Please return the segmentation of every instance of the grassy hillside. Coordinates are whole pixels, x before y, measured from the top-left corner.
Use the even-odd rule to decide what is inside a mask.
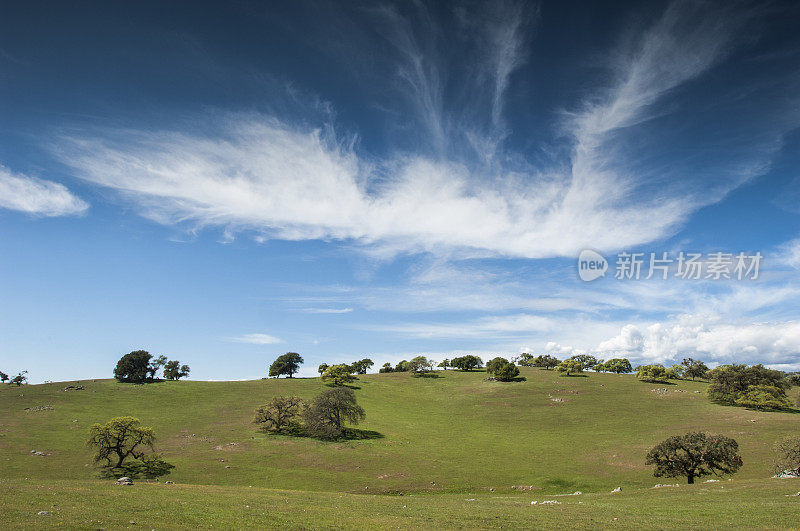
[[[231,496],[254,489],[278,489],[319,492],[303,495],[325,506],[327,497],[353,493],[371,501],[352,501],[355,506],[395,504],[394,497],[362,495],[404,493],[403,500],[424,499],[426,504],[463,504],[465,494],[513,500],[529,505],[532,498],[578,491],[604,498],[611,489],[622,485],[624,493],[676,480],[655,479],[643,462],[647,449],[668,436],[698,429],[727,435],[738,440],[745,465],[729,485],[752,483],[754,489],[800,489],[800,480],[764,480],[772,475],[773,445],[779,438],[800,432],[800,414],[758,412],[712,404],[704,396],[705,383],[681,382],[676,385],[645,384],[628,375],[592,374],[584,378],[564,378],[551,371],[523,368],[524,383],[485,382],[485,373],[444,372],[439,379],[414,378],[405,373],[362,376],[356,394],[368,417],[361,427],[382,433],[384,438],[344,442],[327,442],[259,434],[251,422],[254,408],[280,393],[310,397],[325,388],[318,379],[268,380],[240,382],[165,382],[139,386],[106,380],[84,381],[85,391],[63,391],[66,383],[0,388],[0,441],[2,496],[10,503],[8,484],[15,492],[27,485],[54,485],[59,503],[81,498],[78,492],[101,488],[84,442],[88,425],[120,415],[134,415],[156,430],[159,450],[177,467],[168,478],[187,490],[192,485],[216,486],[186,496]],[[776,501],[796,509],[800,503],[781,492]],[[522,499],[512,485],[533,486]],[[482,526],[479,520],[464,520],[464,525]],[[46,452],[49,456],[30,455],[31,450]],[[297,493],[273,495],[296,499]],[[709,485],[682,488],[711,489]]]
[[[744,480],[687,486],[562,497],[546,496],[535,493],[508,495],[492,493],[389,496],[282,490],[242,487],[194,485],[137,484],[131,487],[117,487],[106,482],[69,480],[48,481],[2,480],[0,486],[4,526],[16,528],[57,528],[86,529],[134,527],[153,528],[230,528],[287,529],[329,528],[338,529],[414,528],[429,529],[535,529],[550,528],[587,529],[610,528],[633,529],[706,529],[739,528],[797,529],[800,518],[800,497],[793,496],[800,488],[800,480]],[[531,505],[531,501],[558,501],[559,505]],[[50,512],[51,516],[37,516],[42,509]]]

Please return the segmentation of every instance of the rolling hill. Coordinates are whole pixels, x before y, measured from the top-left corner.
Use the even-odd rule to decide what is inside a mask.
[[[359,427],[381,433],[380,439],[328,442],[258,433],[251,421],[254,409],[274,395],[293,394],[308,398],[326,388],[318,379],[277,379],[237,382],[161,382],[144,385],[121,384],[111,380],[82,380],[83,390],[63,390],[73,382],[0,388],[0,447],[2,463],[0,497],[4,510],[17,525],[91,526],[105,517],[107,527],[139,520],[155,527],[198,526],[290,527],[395,525],[423,527],[511,527],[528,525],[542,516],[541,526],[574,517],[574,526],[633,525],[629,517],[647,507],[654,526],[709,523],[737,511],[756,495],[762,503],[749,514],[749,526],[792,526],[786,515],[800,516],[800,497],[786,496],[800,491],[800,480],[771,480],[775,441],[800,431],[800,414],[759,412],[713,404],[704,396],[705,383],[685,381],[672,385],[641,383],[631,375],[591,374],[587,377],[562,378],[552,371],[523,368],[524,382],[488,382],[483,372],[441,371],[438,378],[413,378],[407,372],[361,376],[356,394],[368,417]],[[156,431],[158,448],[177,468],[159,483],[119,487],[99,478],[84,443],[88,426],[121,415],[134,415]],[[684,483],[679,479],[654,478],[643,462],[647,449],[669,436],[693,430],[724,434],[738,440],[744,465],[733,480],[652,490],[655,483]],[[237,500],[252,500],[251,508],[271,499],[260,516],[255,509],[236,517]],[[432,509],[409,520],[395,510],[417,503]],[[183,519],[169,521],[163,504],[172,504]],[[530,506],[536,500],[560,500],[548,508]],[[674,503],[682,503],[682,515],[667,510]],[[53,517],[37,517],[38,510],[52,511]],[[624,521],[603,518],[616,511]],[[276,504],[283,509],[269,517]],[[579,491],[580,496],[556,496]],[[622,493],[608,494],[618,486]]]

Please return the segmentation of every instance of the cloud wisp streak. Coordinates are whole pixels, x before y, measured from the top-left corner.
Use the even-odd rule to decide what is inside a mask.
[[[0,207],[36,215],[51,217],[83,214],[90,208],[88,204],[73,194],[62,184],[13,172],[4,167],[0,166]]]
[[[260,345],[269,345],[283,343],[284,340],[268,334],[260,333],[251,333],[226,339],[229,341]]]
[[[144,215],[162,223],[187,223],[195,227],[222,227],[230,234],[243,230],[257,231],[259,238],[295,240],[325,239],[355,243],[360,249],[380,255],[426,252],[457,258],[491,256],[536,258],[573,255],[586,246],[610,251],[667,237],[696,209],[715,200],[765,167],[754,163],[751,170],[715,168],[721,176],[711,188],[690,191],[701,184],[660,186],[670,175],[634,167],[643,155],[612,146],[622,133],[638,135],[656,111],[655,105],[678,86],[707,72],[724,54],[740,19],[726,12],[714,17],[700,17],[683,3],[673,5],[615,65],[617,82],[571,116],[566,126],[574,142],[571,159],[537,167],[522,161],[525,155],[502,148],[507,131],[502,119],[503,103],[514,70],[525,61],[526,20],[517,4],[508,3],[483,25],[480,39],[490,44],[478,62],[484,73],[475,77],[475,93],[486,94],[491,116],[484,120],[470,113],[476,102],[454,112],[446,103],[446,61],[442,59],[436,23],[426,11],[419,15],[423,23],[413,26],[392,8],[381,11],[391,30],[385,33],[398,52],[398,75],[409,87],[430,144],[440,146],[432,152],[402,152],[378,160],[359,152],[355,138],[338,136],[330,122],[315,128],[260,114],[219,114],[202,128],[207,134],[171,131],[102,131],[61,141],[59,155],[83,180],[119,191],[121,196],[138,205]],[[770,147],[758,145],[751,154],[754,160],[768,160]],[[672,166],[681,168],[680,158]]]

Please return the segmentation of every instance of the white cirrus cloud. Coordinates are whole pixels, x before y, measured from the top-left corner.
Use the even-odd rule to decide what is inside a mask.
[[[74,195],[62,184],[13,172],[0,165],[0,207],[23,212],[50,217],[81,214],[89,208],[88,204]]]
[[[783,265],[787,265],[796,269],[800,269],[800,238],[786,242],[778,248],[778,262]]]
[[[485,339],[489,338],[518,337],[552,329],[554,325],[554,320],[550,318],[531,314],[519,314],[507,316],[492,316],[480,318],[468,322],[446,323],[412,323],[392,325],[379,325],[363,327],[365,329],[421,338],[478,338]]]
[[[262,333],[251,333],[229,338],[228,340],[236,342],[253,344],[264,345],[283,343],[283,340],[274,336]]]
[[[342,314],[349,313],[353,312],[353,308],[307,308],[300,310],[304,313],[315,314]]]
[[[415,148],[378,157],[359,152],[356,136],[338,136],[330,122],[314,127],[260,114],[222,114],[186,131],[96,131],[61,141],[57,154],[83,180],[115,190],[138,206],[144,215],[160,222],[222,227],[229,236],[240,230],[254,230],[258,239],[347,241],[378,255],[424,252],[457,257],[499,256],[534,258],[574,255],[585,247],[608,250],[631,247],[671,235],[696,209],[722,199],[726,193],[767,168],[784,132],[797,124],[797,115],[775,108],[763,109],[761,122],[728,128],[714,136],[716,151],[727,155],[698,167],[702,144],[669,151],[670,142],[649,129],[655,115],[668,112],[675,104],[662,101],[682,85],[709,72],[726,55],[745,16],[682,2],[671,5],[657,22],[630,41],[635,44],[614,54],[609,85],[597,89],[563,123],[571,150],[543,149],[568,155],[534,163],[503,145],[509,132],[501,116],[514,71],[527,60],[527,31],[520,21],[537,18],[511,1],[467,24],[472,41],[464,53],[474,53],[477,73],[471,72],[453,95],[449,76],[457,70],[438,46],[447,36],[423,6],[416,25],[389,6],[377,10],[384,17],[384,35],[394,51],[395,70],[410,104],[403,108],[416,115]],[[714,107],[715,112],[734,114],[742,109]],[[668,156],[670,164],[652,164]],[[406,122],[392,127],[408,130]]]

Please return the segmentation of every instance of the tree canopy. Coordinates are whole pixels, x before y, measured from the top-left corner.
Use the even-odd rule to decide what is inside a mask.
[[[304,361],[300,354],[292,352],[288,352],[280,356],[272,363],[269,369],[269,377],[278,377],[281,375],[287,375],[287,377],[292,378],[294,374],[298,372],[300,366]]]
[[[351,366],[353,370],[356,374],[366,374],[369,369],[375,364],[371,359],[366,358],[361,360],[354,362]]]
[[[533,366],[535,359],[533,355],[529,353],[522,353],[517,359],[516,363],[521,366]]]
[[[624,358],[613,358],[603,363],[604,369],[606,371],[618,374],[629,373],[633,372],[633,369],[629,360]]]
[[[561,362],[560,360],[553,356],[545,354],[546,355],[540,355],[535,358],[533,362],[533,366],[541,368],[548,370],[558,366]]]
[[[704,362],[690,358],[684,358],[681,364],[684,367],[683,376],[687,378],[691,378],[693,381],[697,378],[705,378],[709,370]]]
[[[519,369],[515,364],[510,362],[506,359],[501,357],[497,357],[486,364],[486,371],[493,376],[496,380],[501,381],[508,382],[513,380],[519,376]]]
[[[323,373],[321,377],[322,380],[334,386],[343,386],[356,380],[357,379],[352,373],[352,367],[347,364],[337,364],[328,367]]]
[[[684,435],[671,437],[660,443],[649,451],[646,458],[646,464],[655,466],[654,477],[674,477],[685,476],[691,485],[696,478],[712,474],[735,473],[742,465],[742,460],[738,453],[738,445],[735,440],[721,435],[709,435],[699,432],[692,432]]]
[[[717,402],[732,405],[745,405],[752,402],[752,399],[758,397],[765,398],[769,395],[780,401],[786,398],[786,391],[792,386],[781,371],[766,368],[762,365],[749,366],[742,364],[722,365],[708,372],[707,376],[711,381],[707,391],[709,398]]]
[[[558,372],[562,373],[562,376],[571,376],[575,374],[583,373],[583,365],[580,361],[573,359],[568,359],[561,362],[557,367]]]
[[[666,383],[668,378],[667,369],[661,365],[653,364],[655,365],[644,365],[637,368],[637,377],[640,381],[652,383]]]
[[[597,358],[593,356],[586,354],[582,354],[578,355],[574,355],[569,359],[574,360],[580,363],[583,370],[589,369],[595,366],[598,362]]]
[[[94,462],[105,462],[106,469],[118,476],[124,474],[134,478],[140,475],[151,478],[168,474],[175,466],[163,460],[160,455],[153,452],[155,438],[152,428],[141,426],[138,418],[127,416],[113,418],[105,424],[94,423],[89,429],[89,437],[86,444],[95,451],[93,456]]]
[[[178,380],[189,375],[190,371],[190,367],[185,364],[180,366],[180,362],[176,360],[172,360],[167,362],[164,366],[164,370],[163,375],[168,380]]]
[[[478,357],[473,355],[466,355],[459,357],[453,358],[449,364],[453,367],[459,369],[463,371],[470,371],[476,369],[481,368],[483,364],[482,360]]]
[[[276,396],[268,403],[257,408],[253,422],[259,425],[262,431],[280,433],[291,431],[299,427],[299,415],[304,404],[303,400],[295,396]]]
[[[306,431],[310,436],[326,439],[334,439],[340,437],[345,431],[345,423],[356,424],[367,416],[364,410],[357,404],[355,394],[351,388],[337,387],[324,391],[315,397],[301,413]]]
[[[433,362],[424,356],[417,356],[408,362],[408,366],[410,371],[416,375],[418,375],[433,371]]]
[[[150,363],[152,357],[150,353],[144,350],[137,350],[124,355],[118,362],[114,370],[114,376],[119,382],[136,383],[143,383],[149,381],[152,373]]]

